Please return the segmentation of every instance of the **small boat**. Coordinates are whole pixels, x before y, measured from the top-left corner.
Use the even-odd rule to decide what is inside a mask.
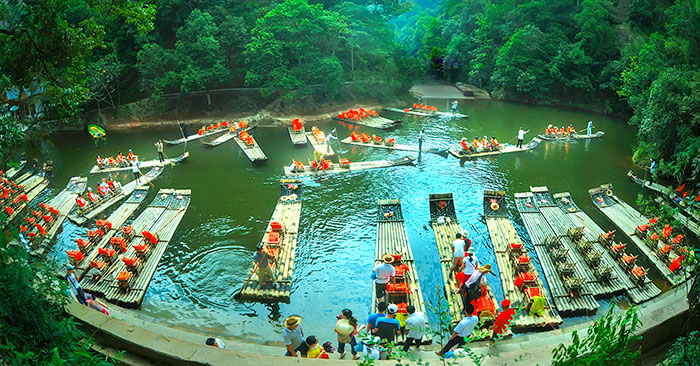
[[[92,124],[88,126],[88,131],[93,138],[99,138],[107,136],[105,130],[101,127],[97,125],[93,124]]]
[[[215,147],[220,145],[232,139],[237,135],[236,131],[230,131],[223,135],[222,135],[211,141],[203,141],[202,144],[209,147]],[[243,129],[243,131],[248,131],[253,129],[258,126],[256,125]]]
[[[20,173],[26,165],[27,160],[20,160],[19,164],[17,167],[13,167],[9,169],[2,174],[3,177],[10,179],[12,179]]]
[[[573,134],[569,136],[560,137],[550,136],[543,134],[539,134],[538,137],[543,140],[552,141],[565,141],[578,140],[589,139],[600,138],[604,136],[605,132],[601,131],[597,131],[595,134],[591,135],[583,134],[585,135],[577,134]]]
[[[199,139],[206,137],[212,136],[229,130],[228,124],[222,127],[217,122],[216,127],[208,126],[212,129],[204,128],[200,129],[197,134],[175,140],[162,140],[167,144],[172,145],[176,145]]]
[[[382,109],[386,111],[411,115],[423,117],[444,117],[464,119],[469,118],[469,115],[459,113],[445,112],[435,110],[433,111],[423,110],[411,108],[404,108],[404,109],[389,107],[383,107]]]
[[[240,134],[236,134],[233,139],[236,143],[247,156],[251,162],[266,161],[268,158],[262,150],[255,139],[245,131],[241,131]]]
[[[307,142],[306,132],[304,127],[298,119],[294,119],[288,129],[289,134],[293,145],[305,145]]]
[[[333,163],[328,169],[322,170],[315,170],[310,166],[296,167],[293,172],[290,166],[285,166],[284,169],[285,175],[289,177],[304,176],[319,176],[336,173],[355,171],[406,165],[412,165],[415,159],[409,155],[398,159],[391,159],[374,161],[358,162],[351,162],[346,159],[340,159],[340,163]]]
[[[479,152],[471,152],[465,153],[461,147],[457,147],[449,149],[449,153],[454,156],[461,159],[467,159],[486,156],[497,155],[508,153],[526,151],[531,150],[535,148],[540,144],[541,140],[538,138],[533,138],[529,143],[522,148],[517,148],[516,146],[507,144],[501,144],[502,148],[500,150]]]
[[[321,131],[315,126],[312,127],[312,132],[307,132],[305,133],[309,141],[312,145],[316,151],[318,151],[327,157],[334,156],[335,153],[329,144],[325,134]]]
[[[185,152],[185,153],[175,158],[166,159],[161,163],[159,159],[155,159],[141,162],[137,163],[139,168],[149,168],[157,166],[163,166],[169,164],[178,164],[182,162],[189,157],[189,152]],[[121,167],[100,168],[100,167],[96,165],[90,170],[90,174],[107,173],[120,171],[131,170],[133,166],[129,165]]]
[[[346,112],[340,112],[331,118],[333,119],[342,122],[352,123],[380,129],[386,129],[394,126],[398,123],[402,122],[398,120],[396,121],[379,116],[374,110],[366,110],[362,108],[356,109],[358,110],[351,109]]]

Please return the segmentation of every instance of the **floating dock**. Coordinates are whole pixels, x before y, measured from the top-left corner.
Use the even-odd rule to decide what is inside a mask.
[[[469,118],[469,115],[458,113],[447,112],[437,111],[417,110],[412,108],[407,108],[403,109],[390,107],[383,107],[382,109],[386,111],[422,117],[442,117],[457,118],[461,119],[465,118]]]
[[[331,157],[336,155],[332,148],[328,143],[327,139],[321,140],[323,141],[317,139],[312,132],[305,132],[306,136],[311,144],[315,150],[320,152],[326,157]]]
[[[288,130],[290,138],[294,146],[295,145],[306,145],[307,141],[307,137],[305,129],[302,125],[301,130],[297,131],[293,130],[292,126],[288,126]]]
[[[51,246],[55,237],[62,228],[62,225],[68,214],[76,203],[76,198],[86,190],[87,186],[87,178],[81,177],[72,177],[67,185],[67,187],[45,204],[57,210],[58,214],[52,218],[51,222],[47,223],[43,219],[43,224],[47,228],[45,237],[38,236],[31,249],[30,254],[34,256],[42,256]],[[38,233],[35,227],[33,232]]]
[[[260,244],[264,245],[266,249],[274,254],[275,262],[270,262],[275,280],[275,284],[261,285],[258,281],[257,274],[252,274],[256,264],[254,262],[249,272],[250,280],[243,284],[240,294],[240,300],[267,303],[290,302],[295,255],[299,230],[299,226],[302,203],[302,187],[299,180],[291,179],[281,179],[280,184],[280,196],[264,234]]]
[[[161,167],[172,163],[173,165],[178,164],[182,162],[189,157],[189,152],[185,152],[185,153],[175,158],[171,158],[165,159],[161,163],[159,159],[155,159],[138,163],[138,168],[150,168],[158,166]],[[101,168],[96,165],[90,170],[90,174],[108,173],[120,171],[129,171],[133,169],[131,165],[121,167]]]
[[[450,154],[457,158],[463,159],[467,159],[487,156],[491,156],[509,153],[527,151],[534,149],[542,142],[539,138],[533,138],[529,143],[522,148],[518,148],[514,145],[502,144],[503,148],[499,150],[493,151],[468,153],[464,153],[461,147],[452,148],[448,150]]]
[[[529,187],[532,193],[537,206],[541,214],[554,232],[559,238],[563,246],[567,249],[571,259],[581,271],[578,272],[586,282],[588,289],[597,298],[608,297],[622,293],[625,289],[624,283],[613,277],[610,269],[606,269],[601,260],[603,252],[599,252],[587,245],[583,246],[577,245],[573,238],[569,237],[569,233],[575,230],[582,225],[576,226],[566,215],[562,215],[562,211],[552,198],[547,187]]]
[[[455,239],[455,234],[465,232],[459,222],[457,217],[452,193],[444,194],[430,194],[430,224],[433,230],[440,260],[441,267],[443,275],[443,282],[446,298],[449,304],[449,313],[454,325],[464,317],[464,306],[462,298],[457,287],[458,282],[450,272],[452,267],[453,259],[452,244]],[[487,285],[488,295],[493,302],[497,311],[501,308],[489,285]],[[491,278],[486,277],[488,282]],[[481,266],[486,263],[480,263]]]
[[[570,136],[562,137],[556,137],[550,136],[543,134],[538,134],[538,137],[543,140],[550,141],[561,141],[584,140],[589,139],[602,138],[606,133],[602,131],[598,131],[592,135],[586,135],[574,134]]]
[[[498,265],[504,296],[511,301],[511,308],[515,309],[522,308],[511,325],[511,329],[515,332],[523,332],[535,330],[549,330],[560,327],[562,320],[555,309],[540,274],[535,268],[528,253],[512,223],[507,217],[505,197],[505,192],[485,191],[483,207],[485,220]],[[531,316],[529,311],[531,300],[529,293],[537,294],[545,299],[544,311],[541,316]],[[519,288],[515,283],[519,276],[526,279]],[[518,264],[518,260],[523,255],[528,259],[522,264]],[[511,242],[516,245],[511,247]]]
[[[675,273],[670,270],[668,265],[661,259],[657,253],[645,243],[643,239],[634,234],[637,226],[648,224],[647,218],[642,215],[632,207],[617,197],[611,184],[606,184],[596,188],[590,189],[589,193],[594,203],[603,213],[609,219],[624,232],[624,233],[638,249],[661,274],[665,280],[674,286],[686,280],[688,275],[686,271],[680,270],[680,273]]]
[[[299,172],[296,168],[293,172],[290,166],[284,166],[284,174],[289,177],[314,176],[322,176],[330,174],[357,171],[398,166],[412,165],[415,159],[409,155],[401,158],[374,161],[358,162],[350,162],[346,164],[335,163],[329,168],[325,170],[315,170],[310,166],[304,166],[303,170]]]
[[[24,208],[48,186],[49,182],[42,173],[35,174],[27,173],[17,180],[17,187],[15,187],[18,193],[16,195],[10,196],[7,200],[12,202],[2,201],[2,213],[7,216],[7,220],[0,224],[3,229],[16,217],[22,212]],[[21,199],[21,194],[26,194],[28,200]],[[12,213],[8,215],[6,208],[9,207],[12,209]],[[20,191],[19,186],[23,186]]]
[[[215,147],[220,145],[232,139],[238,135],[237,129],[233,131],[231,126],[226,134],[222,135],[211,141],[203,141],[202,144],[209,147]],[[250,126],[242,130],[247,132],[258,126],[256,125],[254,126]]]
[[[237,135],[233,137],[233,138],[236,143],[241,149],[249,159],[251,162],[264,161],[269,159],[262,150],[255,139],[251,136],[250,136],[253,141],[252,145],[247,144],[246,142]]]
[[[595,314],[599,306],[586,280],[586,273],[582,267],[583,263],[577,263],[569,250],[549,225],[539,209],[538,204],[532,192],[515,193],[516,205],[535,250],[550,289],[556,308],[561,316],[566,317]]]
[[[84,290],[101,295],[108,301],[123,307],[135,308],[139,307],[141,303],[159,262],[178,225],[185,214],[190,202],[191,190],[161,189],[154,200],[132,224],[134,237],[126,242],[127,251],[118,255],[99,280],[89,279],[82,283]],[[147,243],[149,249],[146,255],[137,254],[135,246]],[[137,259],[138,265],[128,268],[123,259]],[[144,230],[154,235],[155,244],[143,235]]]
[[[641,303],[655,297],[661,293],[661,290],[648,279],[642,283],[632,280],[629,275],[629,271],[625,270],[618,261],[613,258],[609,250],[600,243],[599,238],[604,232],[589,216],[576,205],[571,197],[569,192],[554,194],[554,200],[560,209],[560,213],[567,217],[575,227],[581,227],[585,228],[582,232],[583,236],[577,239],[573,237],[577,248],[581,254],[587,254],[591,252],[602,253],[599,267],[612,269],[609,276],[611,281],[617,281],[621,283],[631,301],[636,304]],[[584,241],[591,243],[589,248]]]
[[[102,198],[94,204],[82,210],[77,206],[67,218],[78,225],[82,225],[86,222],[96,217],[102,212],[132,193],[136,189],[144,185],[158,177],[164,169],[164,167],[158,166],[152,169],[147,173],[140,177],[139,184],[135,180],[124,185],[120,191],[104,200]]]

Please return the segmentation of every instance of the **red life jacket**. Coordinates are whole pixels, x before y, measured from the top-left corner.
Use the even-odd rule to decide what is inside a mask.
[[[104,186],[100,185],[99,187],[98,185],[98,192],[102,195],[108,195],[106,194],[110,191],[107,190],[109,189]]]
[[[93,202],[97,201],[98,199],[97,195],[96,195],[92,192],[88,192],[87,195],[88,198]]]
[[[84,198],[80,197],[79,196],[76,200],[77,204],[82,208],[84,208],[86,206],[87,202]]]
[[[39,224],[34,225],[36,226],[36,227],[39,231],[42,236],[46,236],[46,232],[43,226]]]
[[[469,150],[469,146],[466,140],[462,140],[460,144],[463,149],[465,150]]]
[[[103,159],[101,157],[97,156],[96,161],[98,166],[101,166],[103,163]]]

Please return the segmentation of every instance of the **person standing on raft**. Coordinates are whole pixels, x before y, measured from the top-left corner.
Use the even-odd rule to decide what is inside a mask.
[[[394,262],[394,258],[391,254],[386,254],[382,257],[383,263],[376,265],[373,270],[373,277],[375,281],[375,288],[377,300],[379,302],[383,301],[383,298],[386,292],[388,282],[395,276],[395,269],[392,263]]]
[[[592,132],[593,124],[592,120],[588,122],[587,129],[587,135],[590,136],[592,135]]]
[[[254,261],[257,265],[257,273],[258,281],[261,286],[275,283],[275,278],[269,263],[270,260],[274,260],[274,255],[266,250],[263,245],[259,244],[256,248],[256,253],[254,256]]]
[[[455,115],[456,115],[458,106],[458,101],[456,100],[454,100],[451,105],[452,114]]]
[[[136,160],[132,162],[132,171],[134,175],[136,183],[139,184],[140,182],[140,171],[138,167],[138,160]]]
[[[529,130],[525,131],[521,126],[518,132],[518,141],[516,147],[518,148],[522,148],[522,144],[524,140],[525,134],[529,132]]]
[[[164,161],[164,155],[163,151],[164,147],[162,140],[158,140],[155,144],[155,146],[157,150],[159,158],[159,160],[162,164]]]

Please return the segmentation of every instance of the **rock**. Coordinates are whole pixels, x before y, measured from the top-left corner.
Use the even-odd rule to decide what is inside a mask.
[[[489,100],[491,99],[490,95],[484,90],[478,88],[472,85],[460,82],[456,82],[455,86],[462,94],[468,97],[473,97],[474,99]]]

